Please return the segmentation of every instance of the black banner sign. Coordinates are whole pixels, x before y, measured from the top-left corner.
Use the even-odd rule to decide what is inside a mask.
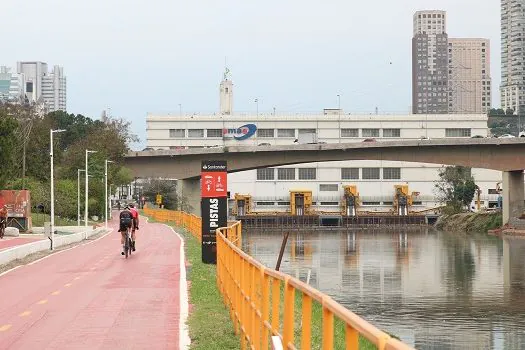
[[[225,161],[203,161],[201,169],[201,205],[202,227],[202,263],[216,264],[216,228],[227,226],[227,166]]]

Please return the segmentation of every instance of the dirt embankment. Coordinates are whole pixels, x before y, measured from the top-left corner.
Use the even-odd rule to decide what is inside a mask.
[[[458,214],[441,216],[436,222],[435,227],[440,230],[447,231],[458,231],[470,233],[471,232],[486,232],[492,229],[498,228],[502,226],[502,216],[500,212],[481,212],[479,213],[462,213]]]

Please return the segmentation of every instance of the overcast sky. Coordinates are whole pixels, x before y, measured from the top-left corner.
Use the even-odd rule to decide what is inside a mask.
[[[215,112],[219,109],[218,86],[222,77],[226,56],[234,84],[234,111],[255,111],[254,99],[259,98],[259,111],[271,111],[274,106],[278,112],[320,111],[324,108],[337,106],[337,94],[341,94],[341,107],[350,112],[372,112],[376,106],[380,112],[408,112],[411,101],[411,54],[412,16],[415,10],[435,9],[446,10],[448,18],[448,33],[450,37],[483,37],[491,39],[491,70],[494,88],[498,88],[500,81],[500,1],[460,0],[381,0],[359,1],[337,0],[267,0],[263,1],[229,0],[88,0],[36,0],[2,2],[0,28],[2,39],[0,65],[14,66],[20,60],[37,60],[64,66],[68,81],[68,111],[98,118],[103,109],[111,106],[112,114],[132,120],[134,130],[142,140],[141,147],[145,141],[145,117],[148,112],[178,112],[181,103],[183,111]],[[499,92],[493,91],[494,105],[499,106]]]

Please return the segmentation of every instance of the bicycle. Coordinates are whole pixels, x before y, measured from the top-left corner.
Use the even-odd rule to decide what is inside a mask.
[[[128,255],[131,255],[132,250],[132,246],[131,229],[129,226],[126,231],[126,235],[125,239],[124,248],[125,257],[128,258]]]

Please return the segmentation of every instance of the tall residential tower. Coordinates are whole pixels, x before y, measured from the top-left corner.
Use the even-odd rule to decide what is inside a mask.
[[[491,88],[490,65],[490,43],[488,39],[468,38],[448,38],[449,52],[449,113],[454,114],[463,114],[468,113],[485,114],[491,109]]]
[[[413,19],[412,60],[412,108],[414,114],[443,114],[448,112],[448,36],[446,32],[446,11],[430,10],[428,11],[418,11],[414,14]]]
[[[502,75],[500,91],[501,95],[501,105],[504,110],[512,109],[516,114],[525,113],[525,0],[501,0],[501,43]]]

